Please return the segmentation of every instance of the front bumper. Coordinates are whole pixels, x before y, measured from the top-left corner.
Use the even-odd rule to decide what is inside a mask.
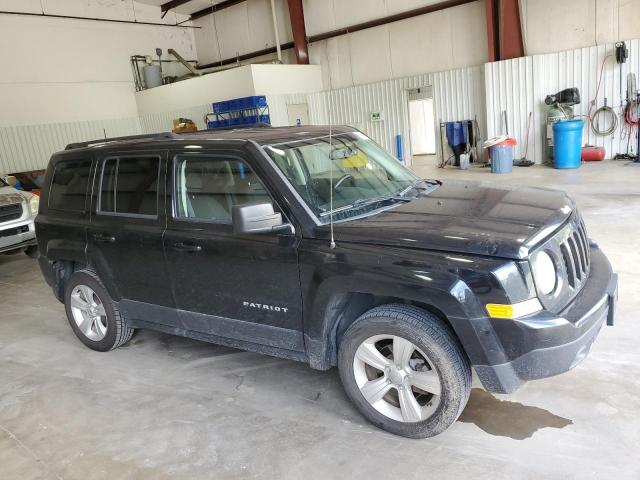
[[[11,251],[31,246],[37,244],[33,219],[29,219],[0,225],[0,253]]]
[[[580,363],[587,355],[603,324],[613,325],[617,295],[617,277],[607,259],[599,249],[594,247],[591,253],[592,264],[589,279],[582,289],[569,305],[557,315],[547,311],[543,311],[517,320],[507,320],[487,319],[501,346],[501,356],[509,361],[499,363],[474,365],[475,370],[486,389],[495,393],[512,393],[526,381],[548,377],[568,371]]]

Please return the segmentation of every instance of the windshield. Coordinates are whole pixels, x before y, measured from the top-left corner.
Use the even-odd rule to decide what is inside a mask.
[[[332,202],[334,214],[340,212],[340,218],[363,213],[362,208],[376,209],[379,205],[379,201],[392,199],[403,194],[421,180],[417,176],[365,135],[359,132],[331,136],[331,146],[328,136],[284,143],[265,147],[266,151],[311,209],[322,222],[328,222]]]

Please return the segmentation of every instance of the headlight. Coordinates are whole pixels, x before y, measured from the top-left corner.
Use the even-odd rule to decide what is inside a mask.
[[[35,215],[38,213],[40,197],[36,195],[34,195],[29,199],[29,203],[30,209],[32,214]]]
[[[549,254],[543,251],[535,253],[531,261],[534,278],[539,291],[544,295],[548,295],[552,293],[556,287],[557,281],[557,274],[555,264],[553,260]]]

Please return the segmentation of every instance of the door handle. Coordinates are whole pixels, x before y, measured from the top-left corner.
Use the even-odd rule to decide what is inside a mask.
[[[97,234],[93,234],[93,237],[95,241],[103,243],[113,243],[117,240],[116,239],[115,237],[107,234],[101,233]]]
[[[202,247],[199,245],[188,243],[176,243],[172,245],[172,248],[177,251],[186,252],[198,252],[202,251]]]

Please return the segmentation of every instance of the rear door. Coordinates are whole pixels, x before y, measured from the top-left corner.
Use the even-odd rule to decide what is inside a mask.
[[[165,190],[166,153],[162,151],[145,151],[134,153],[115,153],[102,158],[98,163],[91,220],[88,232],[88,257],[105,283],[112,287],[117,297],[123,299],[128,312],[132,317],[139,319],[152,319],[158,323],[173,324],[174,304],[163,253],[162,237],[166,221],[164,196]]]
[[[65,155],[64,159],[56,162],[48,168],[45,180],[45,187],[36,221],[37,238],[42,255],[50,261],[61,259],[78,261],[76,262],[85,263],[86,237],[86,227],[89,217],[89,198],[95,166],[94,158],[91,153],[85,152],[74,156]]]
[[[205,333],[299,352],[303,351],[300,290],[297,249],[299,238],[291,232],[253,235],[237,235],[232,231],[231,208],[237,204],[271,202],[278,206],[258,172],[255,163],[247,150],[227,150],[221,149],[195,153],[170,153],[172,165],[167,224],[164,240],[167,263],[181,322],[184,328]]]

